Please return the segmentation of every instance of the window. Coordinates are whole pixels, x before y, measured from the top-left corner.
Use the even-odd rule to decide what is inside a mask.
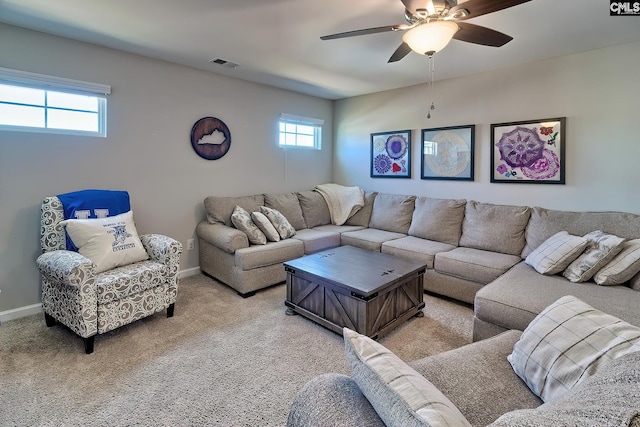
[[[279,125],[279,147],[286,147],[307,148],[321,150],[321,135],[323,120],[296,116],[285,114],[281,114]]]
[[[106,136],[106,95],[111,92],[108,86],[54,77],[14,70],[0,68],[0,130],[10,130],[87,135],[92,136]]]

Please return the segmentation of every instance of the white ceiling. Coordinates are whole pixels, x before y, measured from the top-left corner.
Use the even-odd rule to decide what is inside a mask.
[[[387,60],[401,42],[402,32],[390,32],[321,42],[320,36],[345,31],[404,23],[404,5],[398,0],[0,0],[0,22],[11,24],[210,71],[330,99],[337,99],[422,83],[427,80],[427,57],[412,53],[398,63],[388,64]],[[436,79],[450,78],[640,40],[640,16],[609,17],[609,2],[605,0],[533,0],[524,4],[467,21],[488,27],[512,36],[514,40],[500,48],[480,46],[454,40],[435,57]],[[239,64],[235,70],[208,62],[217,57]]]

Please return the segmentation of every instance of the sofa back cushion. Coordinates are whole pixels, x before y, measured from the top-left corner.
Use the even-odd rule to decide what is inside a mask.
[[[307,227],[297,195],[293,193],[275,194],[264,194],[265,202],[265,206],[276,210],[280,212],[296,230],[305,229]]]
[[[640,215],[620,212],[576,212],[551,210],[539,207],[533,207],[531,214],[531,218],[528,224],[525,235],[526,239],[526,244],[521,255],[523,259],[548,238],[560,231],[566,231],[570,234],[582,236],[592,231],[601,230],[606,233],[629,239],[640,238]]]
[[[260,206],[264,205],[264,196],[260,194],[256,195],[239,197],[225,197],[211,196],[204,199],[204,204],[207,220],[210,224],[220,223],[228,226],[233,227],[231,216],[236,205],[241,207],[250,213],[256,211],[260,211]]]
[[[406,234],[410,228],[416,196],[412,196],[385,194],[378,194],[375,198],[373,204],[373,209],[369,223],[369,227],[392,232],[402,233]]]
[[[514,255],[520,255],[525,244],[525,230],[530,217],[530,208],[525,206],[497,205],[472,201],[468,201],[465,210],[465,215],[462,225],[462,235],[458,245],[468,247]]]
[[[319,192],[310,190],[308,191],[298,192],[297,195],[307,228],[312,228],[321,225],[326,225],[331,223],[331,215],[327,204],[323,196]]]
[[[466,200],[462,199],[436,199],[424,197],[417,197],[415,201],[415,208],[412,216],[411,225],[408,232],[409,235],[435,241],[446,243],[457,246],[462,232],[462,223],[464,215]]]
[[[375,199],[378,194],[377,192],[365,192],[364,197],[364,206],[360,209],[345,222],[346,225],[360,226],[368,228],[373,208],[373,204]]]

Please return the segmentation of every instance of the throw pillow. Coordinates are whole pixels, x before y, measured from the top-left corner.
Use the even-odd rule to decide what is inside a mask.
[[[553,400],[593,374],[611,361],[631,351],[638,350],[640,342],[640,329],[615,317],[597,310],[573,296],[564,296],[545,309],[530,323],[514,346],[513,351],[507,358],[516,373],[536,395],[546,402]]]
[[[343,331],[346,356],[354,380],[386,425],[413,426],[470,426],[470,424],[451,401],[445,396],[430,382],[379,343],[345,327]]]
[[[562,231],[555,234],[549,238],[534,250],[526,257],[525,262],[541,274],[549,275],[553,275],[562,271],[575,259],[581,254],[587,245],[588,241],[584,237],[570,235],[567,231]]]
[[[231,220],[234,226],[239,230],[244,232],[247,236],[250,243],[254,244],[263,245],[268,241],[265,235],[253,221],[250,214],[240,206],[236,205],[231,216]]]
[[[630,281],[630,287],[635,290],[640,291],[640,273],[637,273]]]
[[[563,276],[572,282],[583,282],[588,280],[622,250],[622,245],[626,239],[609,234],[599,230],[588,233],[584,237],[588,240],[587,249],[572,262],[563,272]]]
[[[623,243],[621,252],[616,255],[611,261],[595,274],[594,281],[600,285],[618,285],[624,283],[629,280],[640,271],[640,238],[633,240],[629,240]]]
[[[110,217],[94,219],[68,219],[61,222],[64,226],[68,235],[78,249],[80,254],[88,258],[93,262],[98,273],[117,267],[148,259],[148,255],[140,240],[134,223],[132,210],[122,214]]]
[[[269,241],[276,242],[280,240],[280,236],[278,232],[273,225],[269,220],[263,213],[259,212],[251,212],[251,218],[257,226],[264,234]]]
[[[261,212],[267,217],[279,234],[281,239],[286,239],[291,237],[295,235],[296,231],[294,227],[289,223],[285,216],[275,209],[264,206],[260,207]]]

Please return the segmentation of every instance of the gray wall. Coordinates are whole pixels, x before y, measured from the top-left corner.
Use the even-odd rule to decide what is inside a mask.
[[[335,106],[334,177],[336,182],[389,193],[413,194],[439,198],[462,198],[501,204],[533,205],[566,210],[618,210],[640,213],[639,181],[640,137],[638,122],[640,118],[639,92],[634,70],[640,69],[640,43],[636,42],[470,76],[436,82],[436,109],[431,120],[426,118],[427,88],[423,85],[337,101]],[[566,116],[566,185],[518,184],[490,184],[490,124],[557,117]],[[475,182],[420,180],[420,146],[421,128],[476,124]],[[413,129],[413,179],[370,178],[370,132]]]
[[[181,241],[185,247],[181,269],[198,267],[197,250],[186,252],[186,239],[194,237],[194,228],[204,216],[202,201],[207,195],[239,195],[312,189],[317,184],[332,181],[332,101],[312,97],[120,52],[11,26],[0,24],[0,66],[37,73],[111,85],[112,93],[108,99],[108,138],[96,138],[21,132],[0,132],[0,306],[0,312],[40,303],[39,276],[34,262],[39,253],[39,206],[43,197],[86,188],[127,189],[130,193],[138,231],[163,233]],[[280,112],[324,119],[325,125],[321,151],[281,149],[277,147],[277,124]],[[208,161],[197,156],[190,146],[190,130],[196,120],[208,115],[224,120],[232,133],[231,150],[220,160]]]

